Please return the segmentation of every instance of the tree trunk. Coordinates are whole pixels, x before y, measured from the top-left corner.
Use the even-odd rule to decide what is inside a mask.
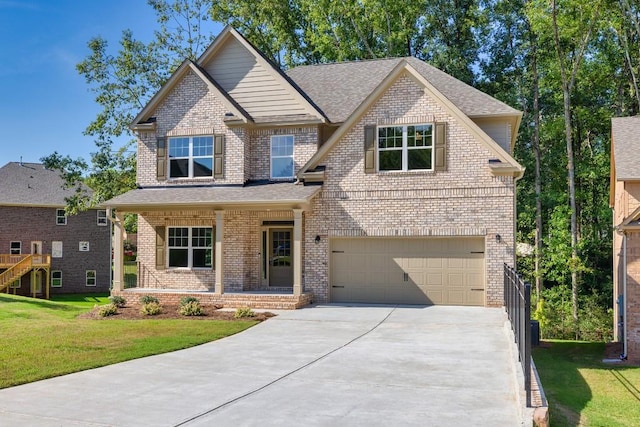
[[[533,101],[534,130],[533,139],[533,145],[535,160],[535,190],[536,212],[535,246],[534,259],[535,284],[536,294],[536,298],[539,300],[543,284],[543,279],[540,270],[540,261],[542,253],[542,215],[540,166],[541,162],[540,143],[540,120],[539,97],[539,79],[537,69],[537,42],[533,35],[531,57]]]

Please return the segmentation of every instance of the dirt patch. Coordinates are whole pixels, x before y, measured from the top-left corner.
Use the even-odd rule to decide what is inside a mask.
[[[95,307],[89,312],[82,314],[78,317],[83,319],[106,320],[116,319],[117,320],[135,320],[158,319],[202,320],[219,320],[242,321],[252,320],[263,321],[276,315],[270,312],[255,312],[255,316],[251,317],[234,318],[235,310],[222,310],[220,306],[211,306],[203,305],[204,316],[184,316],[180,314],[178,305],[166,305],[162,304],[162,313],[153,316],[147,315],[141,313],[141,306],[137,305],[129,305],[118,308],[118,313],[114,315],[103,317],[98,314],[99,307]]]

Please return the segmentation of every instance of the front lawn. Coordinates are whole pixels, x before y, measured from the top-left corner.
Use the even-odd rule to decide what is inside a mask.
[[[605,344],[571,341],[548,341],[541,347],[533,348],[533,355],[550,408],[550,424],[555,427],[574,426],[596,426],[600,427],[627,426],[640,426],[640,368],[608,364],[603,363]]]
[[[78,307],[90,309],[96,305],[102,305],[110,303],[109,298],[109,293],[94,293],[92,294],[55,294],[51,295],[50,300]]]
[[[78,305],[21,297],[0,293],[0,362],[0,388],[21,384],[142,357],[186,348],[232,335],[255,325],[256,321],[182,320],[165,319],[157,320],[99,320],[79,319],[75,318],[94,305],[95,301],[73,301]]]

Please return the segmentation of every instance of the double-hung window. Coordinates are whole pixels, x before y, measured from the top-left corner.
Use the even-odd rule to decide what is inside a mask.
[[[59,225],[66,225],[67,223],[67,218],[66,213],[64,209],[56,209],[56,224]]]
[[[62,287],[62,271],[59,270],[55,270],[51,272],[51,287]]]
[[[294,176],[294,137],[291,135],[279,135],[271,137],[270,158],[271,156],[271,167],[270,175],[271,179],[292,179]]]
[[[11,241],[10,244],[10,254],[13,255],[20,255],[21,253],[21,241]]]
[[[108,221],[107,217],[106,210],[97,210],[97,225],[100,226],[104,226],[108,225]]]
[[[96,286],[96,271],[94,270],[86,270],[86,286],[90,286],[91,287]]]
[[[168,266],[175,268],[179,267],[188,268],[212,268],[212,245],[213,227],[168,227]]]
[[[424,170],[433,170],[433,158],[434,154],[433,145],[433,126],[430,124],[420,124],[418,125],[388,126],[378,127],[378,163],[380,171],[401,171]]]
[[[170,165],[169,170],[170,174],[170,178],[188,178],[209,177],[213,177],[213,136],[196,136],[192,137],[185,137],[169,138],[169,155]]]

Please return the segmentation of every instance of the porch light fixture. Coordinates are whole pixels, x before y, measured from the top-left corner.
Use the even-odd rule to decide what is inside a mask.
[[[318,235],[316,235],[315,238],[315,242],[316,244],[320,243],[321,237]]]
[[[502,240],[500,234],[496,234],[495,237],[495,239],[497,243],[501,243]]]

